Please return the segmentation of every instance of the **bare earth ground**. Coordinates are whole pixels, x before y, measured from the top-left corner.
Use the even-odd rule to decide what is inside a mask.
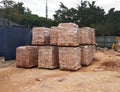
[[[29,69],[17,68],[13,60],[12,63],[13,64],[4,64],[0,65],[0,92],[120,92],[120,53],[118,53],[112,50],[107,50],[105,51],[96,51],[96,58],[93,63],[89,66],[87,67],[83,67],[79,70],[75,72],[71,71],[62,71],[58,69],[54,70],[41,69],[35,68]]]

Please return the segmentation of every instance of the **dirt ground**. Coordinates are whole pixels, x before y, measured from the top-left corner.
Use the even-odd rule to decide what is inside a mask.
[[[103,50],[101,51],[96,51],[96,58],[91,65],[87,67],[83,67],[77,71],[62,71],[58,69],[53,70],[43,69],[34,68],[30,69],[16,68],[16,66],[15,61],[12,61],[12,64],[8,64],[4,66],[4,64],[0,66],[0,92],[120,92],[120,53],[118,53],[112,50]]]

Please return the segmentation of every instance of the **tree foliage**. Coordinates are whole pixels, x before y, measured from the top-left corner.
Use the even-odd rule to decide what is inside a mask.
[[[5,18],[21,25],[23,25],[23,26],[32,28],[34,26],[41,26],[50,27],[54,25],[55,25],[59,24],[57,22],[50,19],[48,19],[46,20],[45,18],[37,16],[37,15],[32,14],[29,8],[24,7],[22,2],[15,3],[14,1],[10,0],[4,0],[1,2],[2,6],[0,9],[0,16],[1,18]]]
[[[43,18],[45,17],[40,17],[37,15],[32,14],[32,13],[29,8],[24,7],[22,2],[20,2],[16,3],[15,1],[11,0],[2,0],[0,3],[0,18],[4,18],[10,20],[23,26],[32,28],[34,26],[42,26],[49,27],[58,25],[58,23],[65,22],[72,22],[77,24],[81,27],[89,26],[90,27],[94,27],[96,30],[96,35],[120,35],[120,11],[114,9],[116,8],[112,8],[107,12],[109,13],[105,13],[104,9],[98,6],[97,6],[95,1],[90,2],[88,1],[84,1],[77,5],[76,8],[69,8],[65,6],[61,1],[60,6],[60,8],[59,9],[55,11],[54,18],[54,20]]]
[[[54,15],[54,19],[59,22],[73,22],[77,24],[81,27],[85,26],[94,27],[96,30],[96,35],[120,35],[120,11],[115,11],[115,8],[111,8],[107,14],[106,15],[104,9],[98,6],[97,6],[95,1],[90,2],[88,1],[83,1],[80,5],[78,4],[77,8],[72,8],[68,9],[63,3],[60,3],[60,8],[56,11]]]
[[[33,26],[37,26],[42,27],[40,26],[49,27],[59,25],[57,24],[59,23],[50,19],[45,20],[47,19],[46,18],[40,17],[36,15],[30,14],[24,14],[26,15],[22,16],[22,20],[21,18],[20,24],[23,24],[24,26],[32,28]]]

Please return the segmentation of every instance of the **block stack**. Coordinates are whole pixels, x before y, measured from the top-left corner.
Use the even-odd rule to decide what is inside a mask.
[[[41,68],[46,68],[53,69],[58,67],[59,66],[58,59],[58,50],[57,46],[50,46],[50,30],[49,28],[41,27],[34,27],[32,31],[33,34],[31,35],[33,36],[32,39],[32,45],[36,45],[39,46],[38,57],[38,67]]]
[[[79,31],[79,41],[81,49],[81,58],[82,56],[81,61],[81,65],[86,66],[90,65],[93,60],[94,58],[95,60],[95,30],[93,28],[87,27],[82,27],[84,28],[80,28]]]
[[[58,67],[62,70],[77,70],[82,66],[89,66],[95,57],[95,32],[93,28],[86,27],[80,28],[76,24],[72,23],[60,23],[58,26],[49,28],[41,27],[34,27],[32,30],[32,46],[25,46],[19,47],[18,46],[16,55],[17,67],[30,67],[37,66],[37,64],[39,68],[44,68],[51,69],[58,68]]]
[[[71,23],[60,23],[58,26],[59,30],[58,28],[58,36],[57,40],[58,38],[57,44],[59,47],[59,59],[60,69],[69,70],[78,70],[81,66],[81,48],[79,47],[78,30],[79,29],[78,25]]]
[[[27,67],[31,68],[30,67],[38,66],[40,68],[47,68],[52,69],[57,68],[59,67],[58,56],[58,50],[57,46],[50,46],[50,30],[49,28],[41,27],[34,27],[32,30],[32,46],[26,46],[18,47],[16,51],[16,55],[17,67],[23,67],[23,68]]]

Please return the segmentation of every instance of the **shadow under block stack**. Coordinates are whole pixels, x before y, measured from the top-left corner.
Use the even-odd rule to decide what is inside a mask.
[[[18,67],[25,68],[29,68],[34,67],[38,65],[38,47],[36,46],[20,46],[22,47],[18,47],[16,51],[16,66]]]
[[[58,47],[56,46],[41,46],[40,48],[39,46],[38,59],[38,67],[41,68],[47,68],[51,69],[58,68],[59,67],[58,56]]]

